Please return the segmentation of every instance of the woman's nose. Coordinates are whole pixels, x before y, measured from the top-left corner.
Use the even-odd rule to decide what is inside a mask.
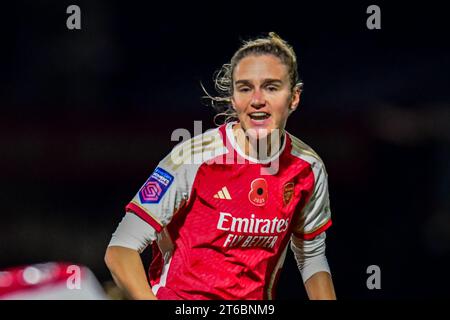
[[[261,90],[255,90],[252,97],[251,105],[256,108],[260,108],[264,106],[265,104],[265,98]]]

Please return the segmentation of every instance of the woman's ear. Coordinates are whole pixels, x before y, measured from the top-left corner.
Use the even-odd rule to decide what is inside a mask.
[[[300,85],[296,85],[293,90],[293,92],[289,108],[290,110],[288,111],[292,112],[296,110],[299,104],[300,100],[301,91],[301,87]]]

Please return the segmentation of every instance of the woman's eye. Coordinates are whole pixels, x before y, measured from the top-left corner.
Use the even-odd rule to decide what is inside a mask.
[[[239,87],[239,92],[246,92],[250,91],[250,88],[246,87],[241,87],[240,89]]]
[[[269,86],[266,88],[270,91],[275,91],[279,89],[275,86]]]

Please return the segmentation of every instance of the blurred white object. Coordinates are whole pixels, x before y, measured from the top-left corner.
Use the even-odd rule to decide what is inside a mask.
[[[10,268],[0,272],[0,300],[104,300],[108,299],[102,287],[92,272],[86,266],[57,262],[51,262],[39,264]]]

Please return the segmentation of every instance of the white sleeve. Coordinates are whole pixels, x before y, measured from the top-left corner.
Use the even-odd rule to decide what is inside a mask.
[[[294,233],[296,236],[305,240],[311,240],[329,228],[332,224],[330,206],[328,186],[328,179],[326,169],[322,162],[317,162],[312,165],[315,180],[313,193],[299,216],[299,222],[294,229]]]
[[[178,164],[173,162],[173,154],[176,154],[178,149],[176,147],[172,152],[161,161],[147,180],[131,200],[126,207],[126,211],[134,213],[154,228],[157,232],[161,232],[165,226],[169,224],[175,213],[186,204],[192,189],[196,170],[199,166],[191,164]]]
[[[126,213],[122,220],[119,224],[116,230],[112,235],[112,237],[108,246],[119,246],[129,248],[137,251],[140,253],[145,250],[148,245],[156,239],[156,233],[155,229],[146,222],[136,215],[132,213]]]
[[[311,240],[305,240],[294,235],[291,236],[291,249],[293,252],[300,272],[304,283],[313,275],[318,272],[323,271],[331,274],[327,259],[325,255],[325,244],[326,234],[327,233],[323,232]]]

